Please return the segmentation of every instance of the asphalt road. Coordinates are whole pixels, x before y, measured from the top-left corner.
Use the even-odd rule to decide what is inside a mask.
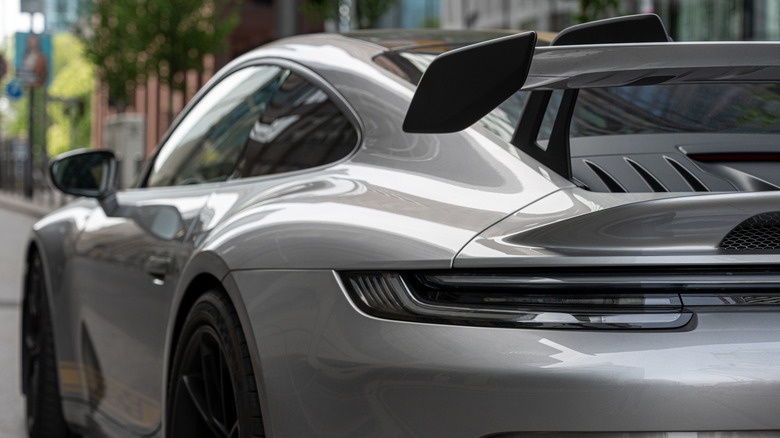
[[[19,312],[24,250],[31,226],[36,220],[32,217],[0,208],[0,280],[0,341],[0,438],[19,438],[26,437],[24,421],[24,399],[19,392]]]

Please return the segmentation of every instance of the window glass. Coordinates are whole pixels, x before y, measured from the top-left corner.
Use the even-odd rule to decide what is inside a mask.
[[[545,149],[553,131],[555,120],[557,116],[563,96],[565,90],[554,90],[551,95],[537,136],[537,143]]]
[[[228,178],[233,171],[255,121],[289,74],[288,70],[272,66],[256,66],[240,70],[223,79],[202,98],[180,123],[163,146],[155,161],[147,183],[148,187],[192,184],[222,181]]]
[[[581,90],[576,103],[570,133],[570,137],[630,134],[661,133],[780,133],[780,125],[777,121],[780,114],[780,85],[776,84],[689,84],[616,87]]]
[[[524,91],[518,91],[511,96],[479,121],[480,124],[495,134],[499,136],[508,142],[511,142],[513,136],[516,128],[521,118],[523,109],[528,99],[529,93]]]
[[[274,95],[253,122],[247,138],[244,152],[232,176],[237,178],[257,176],[303,169],[319,166],[341,159],[350,153],[355,148],[358,137],[357,132],[350,122],[330,99],[325,92],[296,74],[292,72],[276,91]]]

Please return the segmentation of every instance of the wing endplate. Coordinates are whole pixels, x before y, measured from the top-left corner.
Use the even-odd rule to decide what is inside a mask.
[[[449,51],[435,58],[423,75],[411,102],[403,124],[403,131],[413,133],[443,133],[456,132],[466,128],[475,123],[523,86],[529,70],[536,40],[536,32],[527,32],[519,34],[491,40]]]
[[[594,21],[568,27],[559,33],[552,41],[551,46],[594,44],[635,43],[666,42],[672,41],[660,17],[654,14],[637,14]]]

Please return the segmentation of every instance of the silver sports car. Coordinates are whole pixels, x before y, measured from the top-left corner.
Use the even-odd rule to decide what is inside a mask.
[[[38,222],[28,249],[23,311],[22,382],[31,437],[435,437],[603,436],[608,437],[779,436],[780,420],[780,43],[673,43],[656,15],[639,15],[573,26],[549,40],[533,32],[395,31],[303,36],[278,41],[238,58],[214,77],[176,120],[132,189],[115,187],[118,157],[105,150],[71,152],[52,163],[52,179],[61,190],[82,197]]]

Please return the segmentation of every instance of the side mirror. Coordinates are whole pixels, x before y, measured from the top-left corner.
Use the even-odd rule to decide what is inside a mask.
[[[65,153],[57,156],[51,164],[50,171],[52,181],[56,188],[67,194],[95,198],[99,200],[107,215],[111,215],[117,208],[116,197],[116,179],[117,162],[113,152],[106,150],[87,150],[83,149]]]

